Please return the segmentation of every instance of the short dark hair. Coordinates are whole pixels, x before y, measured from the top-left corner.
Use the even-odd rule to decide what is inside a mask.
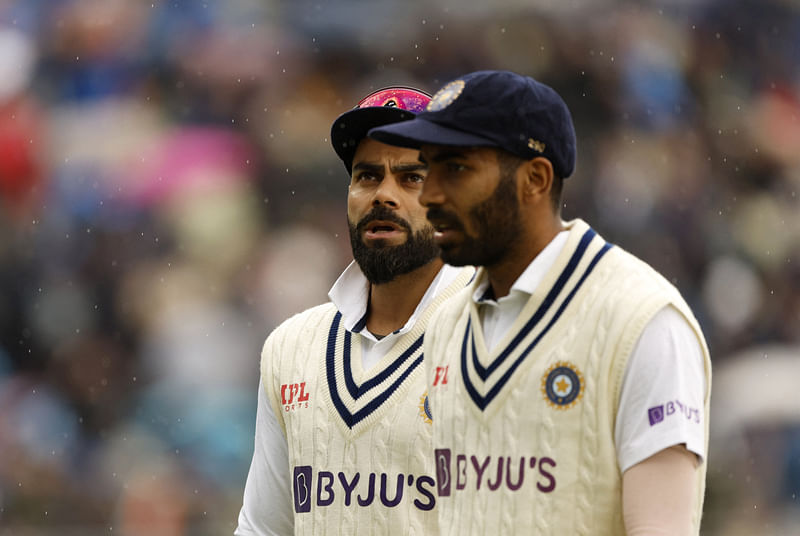
[[[496,153],[501,177],[511,176],[518,168],[526,159],[520,157],[503,149],[497,148]],[[561,201],[563,186],[563,179],[554,173],[553,179],[550,191],[551,204],[556,214],[560,214]]]

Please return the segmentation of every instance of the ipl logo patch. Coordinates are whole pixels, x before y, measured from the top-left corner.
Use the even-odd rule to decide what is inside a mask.
[[[543,376],[541,390],[546,400],[553,407],[557,409],[565,410],[573,406],[579,401],[583,394],[583,378],[581,373],[577,367],[569,362],[559,361],[550,367]]]
[[[432,98],[426,107],[426,111],[432,112],[439,111],[450,105],[461,93],[465,86],[465,82],[462,80],[456,80],[449,83],[439,90]]]
[[[419,410],[419,415],[423,420],[426,424],[432,424],[432,414],[430,409],[430,405],[428,396],[427,391],[420,397]]]

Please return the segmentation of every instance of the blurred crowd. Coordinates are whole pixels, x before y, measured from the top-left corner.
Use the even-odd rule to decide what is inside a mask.
[[[252,450],[260,347],[265,337],[283,318],[325,300],[328,289],[350,258],[345,215],[347,174],[327,140],[331,122],[371,90],[395,83],[432,91],[461,73],[484,68],[511,69],[548,83],[562,94],[573,112],[578,138],[578,169],[565,185],[564,218],[583,217],[607,238],[648,261],[677,285],[695,311],[709,341],[716,376],[704,535],[781,535],[800,532],[800,398],[794,385],[800,375],[800,3],[795,0],[617,1],[610,0],[462,2],[218,0],[0,0],[0,535],[196,535],[233,533]]]

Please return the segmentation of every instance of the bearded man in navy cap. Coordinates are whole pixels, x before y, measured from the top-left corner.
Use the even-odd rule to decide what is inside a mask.
[[[647,264],[605,240],[580,218],[565,222],[560,214],[562,184],[573,172],[576,160],[576,139],[570,111],[554,89],[528,77],[500,70],[470,73],[446,84],[414,120],[375,128],[368,135],[384,143],[418,149],[428,171],[420,196],[446,264],[481,266],[472,284],[442,307],[431,322],[424,343],[436,462],[439,528],[443,534],[588,534],[593,535],[698,534],[705,484],[711,368],[708,351],[700,326],[677,289]]]

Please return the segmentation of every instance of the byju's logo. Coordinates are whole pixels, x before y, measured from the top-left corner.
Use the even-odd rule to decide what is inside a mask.
[[[346,508],[364,508],[372,505],[391,508],[399,506],[403,501],[411,501],[414,508],[423,511],[431,511],[435,505],[435,479],[426,475],[399,474],[392,476],[385,473],[359,473],[347,474],[340,471],[335,473],[331,471],[314,471],[312,465],[294,466],[293,473],[293,494],[295,513],[308,513],[314,508],[328,507],[334,504],[339,504]]]
[[[502,487],[515,492],[522,487],[526,480],[543,493],[551,493],[556,487],[555,469],[557,465],[556,461],[549,457],[481,456],[462,454],[453,455],[450,449],[435,449],[436,477],[436,489],[439,496],[446,497],[464,489],[480,491],[482,488],[492,492]]]
[[[651,427],[673,416],[680,416],[689,421],[697,424],[701,422],[701,418],[700,409],[692,407],[677,400],[669,401],[665,404],[652,407],[648,409],[648,420]]]
[[[302,408],[308,408],[309,394],[305,392],[306,382],[302,382],[300,383],[282,384],[280,389],[282,403],[286,412]]]

